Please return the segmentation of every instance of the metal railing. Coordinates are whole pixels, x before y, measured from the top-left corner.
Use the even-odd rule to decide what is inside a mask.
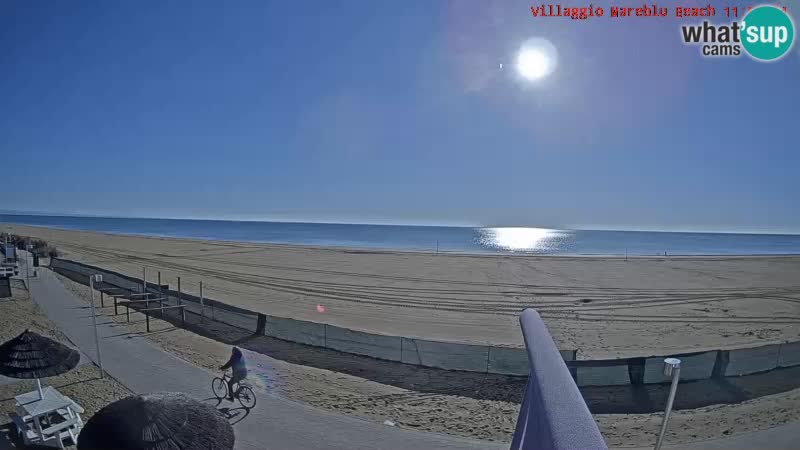
[[[520,315],[520,322],[529,360],[530,373],[523,401],[511,445],[511,450],[554,449],[608,449],[595,422],[550,334],[538,313],[532,309],[527,309]]]

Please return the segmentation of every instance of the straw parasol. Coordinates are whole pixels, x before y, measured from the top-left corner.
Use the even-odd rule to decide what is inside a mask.
[[[36,379],[41,399],[42,393],[40,378],[59,375],[67,372],[76,367],[80,359],[80,355],[77,351],[51,339],[30,331],[26,329],[23,333],[0,346],[0,375],[21,379]]]
[[[117,401],[106,406],[91,417],[79,435],[78,450],[116,449],[121,450],[178,450],[187,449],[210,450],[231,450],[234,445],[234,435],[232,427],[224,417],[212,406],[194,399],[185,394],[168,392],[131,396]]]

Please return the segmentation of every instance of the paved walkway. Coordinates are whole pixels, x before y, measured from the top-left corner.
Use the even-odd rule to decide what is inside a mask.
[[[20,379],[12,378],[0,375],[0,385],[10,384],[14,384],[20,382]],[[78,367],[86,364],[91,363],[91,360],[82,353],[81,353],[79,362]],[[11,302],[16,301],[9,298],[0,298],[0,302]],[[25,273],[23,270],[22,275],[19,279],[24,279]],[[24,262],[23,265],[24,268]]]
[[[457,438],[439,434],[418,432],[386,426],[324,411],[264,393],[258,393],[258,405],[242,420],[234,425],[237,449],[410,449],[493,449],[508,448],[508,444],[486,442]],[[101,359],[107,372],[137,393],[164,391],[182,391],[202,400],[211,397],[211,380],[216,375],[175,357],[142,339],[129,339],[120,335],[119,325],[106,317],[98,316],[98,328],[101,344]],[[40,269],[38,279],[32,279],[30,287],[33,298],[68,337],[93,361],[96,357],[91,314],[86,304],[70,293],[49,270]],[[220,407],[231,406],[231,403],[223,402]]]

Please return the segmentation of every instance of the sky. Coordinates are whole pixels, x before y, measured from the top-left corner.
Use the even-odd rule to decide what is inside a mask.
[[[2,210],[96,215],[336,222],[677,230],[800,232],[798,119],[800,114],[800,44],[780,61],[767,64],[747,58],[703,59],[699,48],[682,44],[679,26],[699,20],[664,18],[590,19],[532,18],[530,1],[480,0],[378,2],[356,1],[141,1],[53,2],[20,0],[0,2],[0,155],[4,155]],[[550,40],[559,55],[554,73],[536,83],[522,79],[514,66],[522,43],[536,37]]]

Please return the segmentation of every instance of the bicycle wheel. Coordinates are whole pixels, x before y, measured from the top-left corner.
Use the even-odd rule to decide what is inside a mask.
[[[238,391],[237,397],[240,403],[245,409],[249,409],[253,408],[256,404],[256,397],[254,391],[248,386],[242,386]]]
[[[212,390],[214,394],[217,398],[225,398],[228,393],[228,386],[226,381],[221,378],[217,377],[212,380]]]

